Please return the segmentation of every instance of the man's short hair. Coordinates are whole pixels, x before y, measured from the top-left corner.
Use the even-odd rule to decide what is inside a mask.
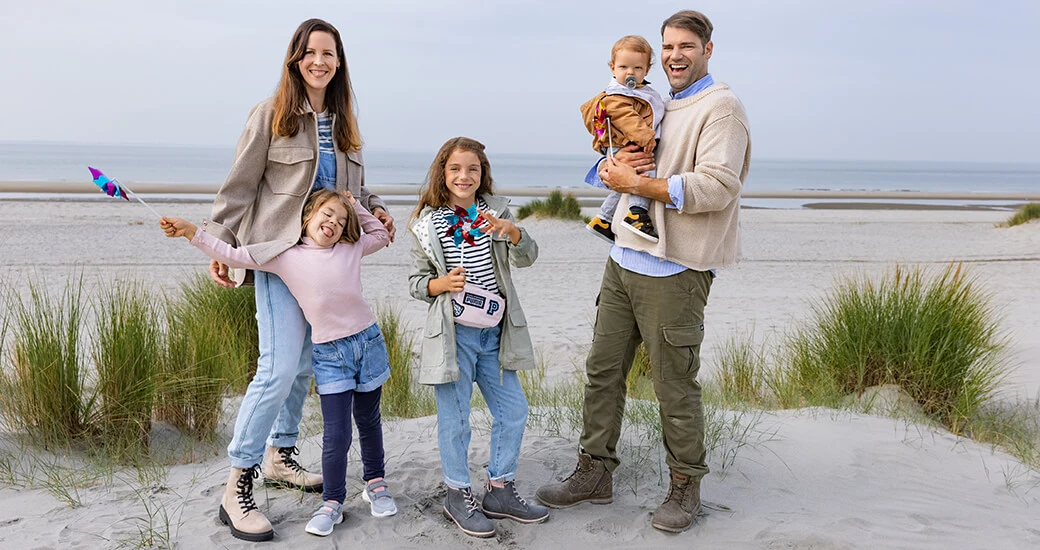
[[[665,20],[662,25],[661,30],[662,36],[666,27],[678,28],[690,31],[699,36],[702,41],[702,46],[706,45],[711,39],[713,30],[713,26],[707,16],[697,11],[691,10],[684,10],[674,14]]]

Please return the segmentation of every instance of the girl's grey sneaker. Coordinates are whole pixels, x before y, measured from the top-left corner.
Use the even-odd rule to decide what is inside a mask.
[[[332,533],[334,526],[343,521],[342,504],[334,501],[325,501],[313,515],[312,519],[308,523],[305,529],[308,533],[320,536],[327,536]]]
[[[362,499],[370,505],[372,517],[386,517],[395,515],[398,511],[392,495],[385,480],[381,480],[367,483],[362,494]]]
[[[455,522],[458,527],[466,534],[477,537],[486,538],[494,536],[495,532],[494,524],[485,516],[480,507],[470,488],[457,489],[449,487],[445,498],[443,510],[444,516]]]
[[[494,487],[489,480],[486,485],[486,492],[483,498],[482,505],[486,517],[501,519],[505,518],[524,523],[540,523],[546,521],[549,517],[549,512],[547,508],[538,504],[530,503],[518,495],[513,481],[506,481],[503,488]]]

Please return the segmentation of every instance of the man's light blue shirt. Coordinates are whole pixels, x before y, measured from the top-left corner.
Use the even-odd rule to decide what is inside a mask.
[[[689,268],[676,263],[658,258],[646,252],[626,248],[613,244],[610,253],[611,258],[623,268],[643,275],[657,277],[665,277],[679,273]],[[681,209],[685,198],[683,177],[679,174],[668,177],[668,190],[670,198],[673,204],[665,205],[669,208]],[[686,88],[676,93],[670,92],[670,98],[674,100],[683,99],[694,95],[714,84],[713,78],[709,73]],[[598,168],[602,158],[590,169],[585,178],[585,182],[596,187],[605,188],[598,174]]]

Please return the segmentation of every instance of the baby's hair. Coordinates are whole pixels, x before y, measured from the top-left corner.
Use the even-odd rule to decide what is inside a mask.
[[[646,39],[637,35],[627,35],[617,41],[612,48],[611,54],[610,65],[613,66],[616,56],[619,51],[626,50],[646,54],[648,59],[647,64],[647,70],[653,65],[653,49]]]
[[[358,215],[345,194],[334,190],[322,189],[311,194],[306,201],[303,209],[301,229],[301,237],[305,232],[307,225],[325,203],[331,200],[339,201],[345,207],[347,214],[346,222],[339,242],[353,243],[359,240],[361,233],[360,223]]]
[[[436,208],[450,204],[450,195],[446,182],[445,171],[448,159],[457,150],[474,152],[479,159],[481,172],[477,195],[485,194],[489,195],[493,194],[491,168],[482,143],[466,137],[455,137],[445,142],[437,153],[433,162],[430,167],[423,187],[420,191],[420,198],[417,208],[411,217],[416,218],[423,209],[428,206]]]

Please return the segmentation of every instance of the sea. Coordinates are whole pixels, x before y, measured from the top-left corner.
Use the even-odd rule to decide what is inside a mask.
[[[992,193],[1040,193],[1040,164],[1019,164],[970,162],[801,160],[754,158],[744,190],[788,191],[793,190],[906,191]],[[89,182],[88,164],[129,185],[137,182],[182,184],[187,194],[193,186],[212,185],[223,182],[230,168],[234,152],[233,147],[88,144],[37,142],[0,142],[0,181]],[[597,159],[592,155],[522,154],[488,151],[495,185],[502,188],[543,187],[581,187],[586,173]],[[424,179],[434,152],[365,150],[364,156],[367,185],[420,185]],[[761,206],[776,206],[790,201],[760,200]]]

